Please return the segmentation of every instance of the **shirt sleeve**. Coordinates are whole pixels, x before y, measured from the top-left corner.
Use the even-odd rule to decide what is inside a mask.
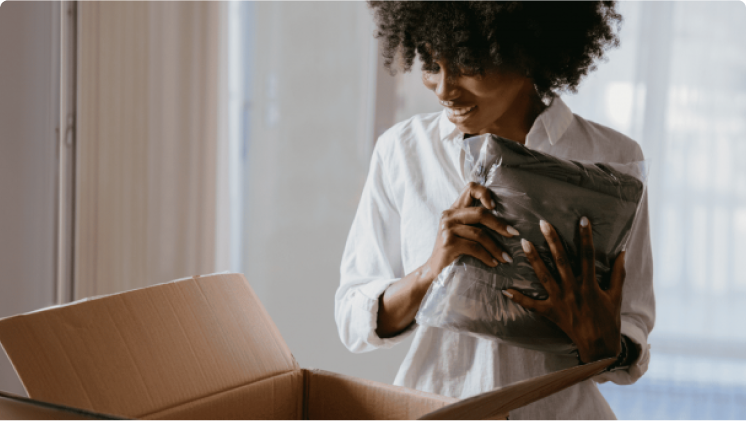
[[[653,262],[650,235],[648,211],[648,200],[646,192],[633,227],[632,235],[626,245],[626,258],[625,267],[626,273],[623,290],[621,313],[621,334],[629,338],[637,349],[639,354],[637,358],[628,369],[604,373],[595,377],[594,380],[601,383],[607,381],[622,385],[632,384],[642,376],[647,370],[650,357],[650,347],[648,343],[648,336],[654,327],[655,315],[655,301],[653,285]]]
[[[390,338],[380,338],[376,333],[379,298],[388,286],[402,278],[403,274],[400,239],[400,217],[391,188],[381,155],[385,138],[380,138],[375,148],[363,192],[346,244],[341,265],[341,280],[335,296],[335,318],[341,340],[350,351],[357,353],[366,352],[381,348],[389,348],[404,340],[416,327],[415,322],[397,336]]]

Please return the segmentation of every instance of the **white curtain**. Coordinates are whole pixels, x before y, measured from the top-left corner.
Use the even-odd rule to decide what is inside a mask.
[[[78,6],[77,128],[75,250],[74,285],[76,299],[131,289],[186,276],[213,272],[216,246],[216,168],[218,137],[219,70],[221,65],[221,3],[214,2],[80,2]]]
[[[620,49],[609,52],[609,63],[604,63],[581,86],[578,95],[564,95],[564,100],[580,115],[623,132],[641,143],[651,167],[649,186],[658,321],[651,336],[652,358],[648,374],[636,386],[624,387],[602,386],[620,418],[745,418],[745,316],[746,312],[745,231],[746,96],[745,87],[745,6],[740,3],[706,2],[621,2],[618,7],[624,17]]]

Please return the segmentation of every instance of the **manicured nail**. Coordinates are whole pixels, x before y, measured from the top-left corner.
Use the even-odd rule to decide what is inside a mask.
[[[501,290],[502,294],[510,298],[513,298],[513,295],[511,293],[506,290]]]
[[[513,259],[512,258],[507,252],[503,252],[502,254],[502,258],[508,263],[513,263]]]
[[[495,259],[492,259],[492,263],[494,266],[498,265],[499,262]]]
[[[511,226],[507,226],[506,231],[510,234],[514,235],[518,235],[520,234],[515,228]]]
[[[549,224],[544,220],[540,220],[540,226],[541,230],[544,234],[549,235],[550,233],[550,224]]]
[[[589,225],[589,221],[587,217],[585,216],[583,216],[580,221],[580,225],[583,227],[587,227]]]
[[[521,245],[523,250],[526,254],[531,252],[531,247],[530,242],[524,239],[521,239]]]

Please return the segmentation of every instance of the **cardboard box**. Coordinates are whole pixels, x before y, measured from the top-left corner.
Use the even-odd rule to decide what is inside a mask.
[[[533,379],[461,401],[451,398],[320,370],[300,368],[265,309],[241,274],[216,274],[184,279],[118,294],[84,300],[0,320],[0,341],[31,398],[65,406],[130,418],[157,419],[340,419],[490,418],[503,417],[510,411],[555,392],[600,372],[611,360],[601,361]]]

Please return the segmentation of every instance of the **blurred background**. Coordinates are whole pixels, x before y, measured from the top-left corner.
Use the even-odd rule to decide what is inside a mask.
[[[374,143],[384,129],[415,114],[441,111],[434,95],[421,84],[419,68],[392,76],[383,68],[371,15],[363,2],[256,2],[192,3],[4,2],[0,10],[0,197],[5,198],[0,206],[0,317],[85,297],[122,291],[191,275],[228,270],[245,273],[300,364],[391,383],[411,341],[369,354],[350,354],[339,341],[332,307],[343,248],[360,196]],[[738,2],[621,2],[621,43],[580,85],[579,92],[560,95],[576,114],[620,131],[639,142],[650,164],[649,192],[657,306],[657,323],[650,337],[652,356],[648,373],[633,386],[600,385],[619,419],[744,419],[746,390],[746,213],[746,49],[745,6]],[[0,389],[18,393],[23,390],[4,356],[0,363]]]

